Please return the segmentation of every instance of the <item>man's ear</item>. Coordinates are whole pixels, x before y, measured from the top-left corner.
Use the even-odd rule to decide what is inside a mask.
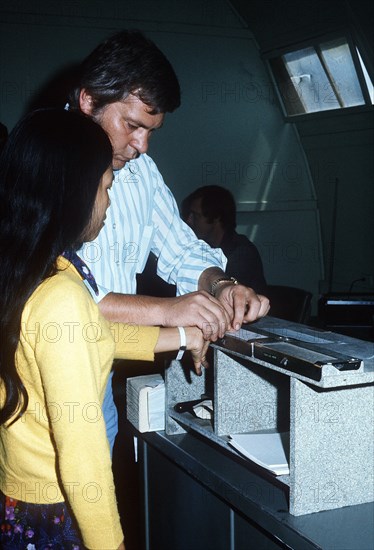
[[[87,115],[91,115],[92,114],[93,106],[93,100],[91,95],[83,88],[80,92],[79,98],[79,102],[80,110]]]

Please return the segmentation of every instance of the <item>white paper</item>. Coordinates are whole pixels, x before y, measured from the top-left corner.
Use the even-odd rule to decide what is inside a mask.
[[[148,403],[148,415],[149,431],[159,431],[165,429],[165,386],[163,382],[151,388],[150,387],[147,395]]]
[[[211,420],[213,415],[213,405],[212,400],[205,400],[200,403],[196,405],[193,406],[194,413],[195,413],[197,417],[206,420]]]
[[[277,475],[289,475],[289,465],[287,457],[289,454],[289,432],[255,432],[253,433],[229,435],[229,443],[238,451],[246,457],[261,466],[267,469]]]

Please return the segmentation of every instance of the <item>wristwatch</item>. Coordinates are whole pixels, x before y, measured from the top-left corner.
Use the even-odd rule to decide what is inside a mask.
[[[234,285],[238,285],[239,283],[237,279],[233,277],[222,277],[213,281],[212,285],[211,283],[211,288],[210,293],[214,298],[219,285],[224,282],[229,282],[233,284]]]

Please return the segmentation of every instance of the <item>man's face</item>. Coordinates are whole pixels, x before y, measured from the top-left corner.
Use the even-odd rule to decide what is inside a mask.
[[[130,94],[125,100],[109,104],[97,113],[93,115],[94,120],[100,124],[107,133],[111,141],[113,149],[113,169],[117,170],[121,168],[129,161],[136,158],[142,153],[147,151],[150,137],[153,131],[161,127],[164,119],[164,114],[149,114],[151,108],[135,96]],[[82,102],[82,95],[81,97],[81,110],[87,114],[91,115],[92,107],[90,111],[89,103],[85,106]]]
[[[201,197],[192,201],[190,207],[188,216],[186,221],[193,230],[199,239],[205,240],[208,244],[212,244],[214,240],[215,230],[215,223],[210,223],[207,218],[202,211],[202,199]]]

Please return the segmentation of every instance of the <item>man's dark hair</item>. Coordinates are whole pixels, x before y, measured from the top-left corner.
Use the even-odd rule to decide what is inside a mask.
[[[219,219],[223,227],[227,231],[233,231],[236,227],[236,206],[234,198],[230,191],[220,186],[214,185],[209,185],[198,188],[184,199],[182,210],[184,217],[186,216],[192,202],[197,199],[201,198],[201,206],[203,215],[206,217],[208,222],[212,223],[215,219]]]
[[[152,109],[151,114],[165,113],[174,111],[180,104],[180,89],[178,80],[171,65],[165,56],[152,41],[146,38],[140,31],[132,30],[125,30],[115,34],[99,45],[93,51],[82,63],[79,86],[70,95],[69,102],[73,108],[79,108],[79,93],[84,88],[92,97],[94,104],[93,115],[109,104],[125,99],[129,94],[133,94]]]

